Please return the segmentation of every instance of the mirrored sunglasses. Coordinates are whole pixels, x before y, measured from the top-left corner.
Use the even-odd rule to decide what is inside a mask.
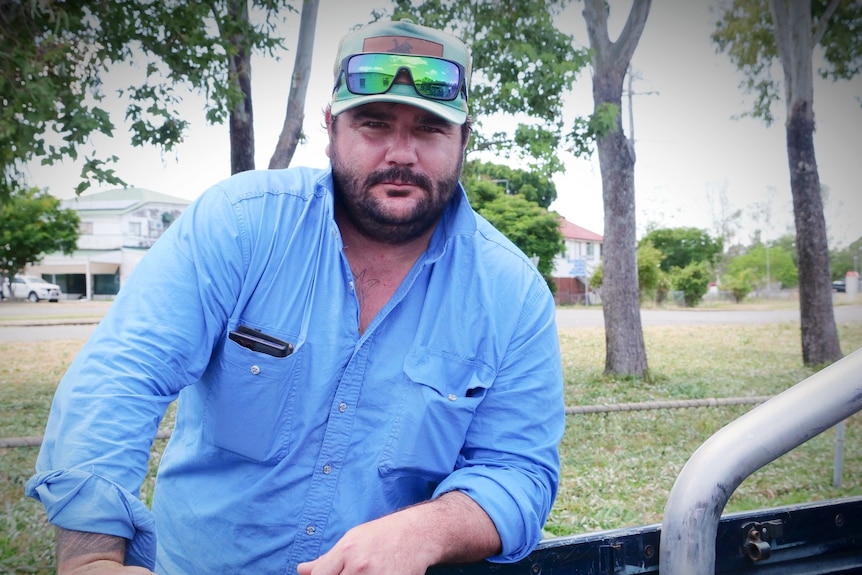
[[[382,94],[389,91],[402,69],[407,71],[415,89],[423,97],[436,100],[449,101],[456,99],[461,92],[467,97],[464,79],[464,69],[458,63],[435,57],[385,53],[368,53],[349,56],[342,61],[339,82],[346,76],[346,85],[349,92],[358,95],[369,95]]]

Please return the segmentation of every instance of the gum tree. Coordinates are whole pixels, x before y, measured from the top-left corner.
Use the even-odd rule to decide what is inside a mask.
[[[743,74],[742,88],[755,96],[754,105],[748,115],[761,119],[769,126],[773,122],[772,105],[783,98],[786,110],[785,130],[788,162],[796,232],[803,362],[809,366],[836,361],[842,357],[832,306],[830,263],[822,197],[813,136],[815,128],[813,77],[815,69],[813,58],[816,50],[823,55],[824,64],[816,71],[824,78],[849,80],[857,75],[862,64],[862,45],[858,31],[862,25],[862,3],[843,0],[734,0],[724,7],[712,37],[720,51],[724,51]],[[781,80],[773,78],[770,72],[776,60],[781,66],[783,76]]]
[[[103,106],[105,81],[113,67],[123,65],[143,70],[143,79],[121,87],[133,145],[153,144],[167,151],[182,141],[187,125],[175,107],[190,87],[206,96],[208,122],[230,124],[231,170],[236,172],[254,168],[254,139],[250,57],[255,51],[275,55],[284,43],[276,34],[276,27],[293,8],[287,0],[215,0],[211,2],[139,2],[131,0],[99,0],[91,2],[69,2],[57,0],[0,0],[0,169],[0,203],[14,190],[29,187],[24,166],[35,159],[50,165],[64,159],[83,159],[81,181],[75,189],[79,194],[94,181],[118,185],[124,184],[110,167],[116,157],[92,150],[90,143],[94,135],[114,136],[115,124]],[[296,102],[301,116],[302,102]]]
[[[605,373],[626,376],[644,377],[649,374],[640,314],[637,265],[634,178],[635,153],[633,143],[623,133],[620,113],[624,78],[646,23],[652,0],[637,0],[633,2],[624,27],[616,41],[611,41],[608,32],[608,5],[602,0],[584,0],[584,12],[592,56],[594,113],[591,121],[601,125],[592,129],[596,136],[601,175],[604,211],[603,278],[602,297],[606,339],[606,354]]]

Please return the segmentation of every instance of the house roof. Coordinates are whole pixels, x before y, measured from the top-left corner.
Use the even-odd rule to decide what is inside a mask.
[[[81,196],[68,200],[63,200],[63,207],[74,209],[78,211],[97,211],[101,213],[115,213],[122,214],[136,209],[143,205],[152,203],[169,204],[187,206],[192,202],[188,200],[156,192],[148,189],[131,187],[133,188],[120,188]]]
[[[579,226],[570,222],[564,218],[560,216],[560,229],[564,239],[590,241],[603,242],[603,236]]]

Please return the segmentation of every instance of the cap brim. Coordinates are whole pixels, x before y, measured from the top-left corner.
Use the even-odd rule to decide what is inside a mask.
[[[354,95],[350,98],[331,102],[331,113],[334,117],[345,111],[365,104],[377,102],[386,102],[409,105],[425,110],[434,114],[453,124],[464,124],[467,118],[467,113],[461,110],[456,109],[448,105],[425,98],[390,93],[361,96]]]

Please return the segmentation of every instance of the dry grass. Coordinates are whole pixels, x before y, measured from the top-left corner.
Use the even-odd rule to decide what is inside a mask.
[[[548,534],[563,535],[660,521],[666,497],[679,470],[700,443],[752,406],[719,407],[623,412],[570,416],[560,451],[564,468],[558,499],[546,528]],[[604,377],[604,334],[600,328],[561,331],[567,405],[585,405],[667,399],[772,395],[808,377],[813,371],[802,366],[798,327],[792,324],[743,326],[657,327],[644,329],[651,374],[650,381],[620,380]],[[832,487],[833,431],[828,431],[749,477],[733,496],[727,510],[733,511],[862,493],[862,416],[849,419],[845,436],[844,484],[839,488]],[[38,346],[28,343],[3,344],[0,366],[0,437],[41,435],[54,389],[67,365],[81,347],[82,341],[62,341]],[[0,573],[53,573],[52,534],[39,504],[23,496],[23,484],[33,471],[36,448],[0,449]],[[862,324],[839,325],[842,348],[846,354],[862,346]],[[142,488],[142,498],[147,502],[152,494],[153,473]],[[156,442],[153,467],[165,442]]]
[[[667,496],[679,471],[696,448],[712,434],[753,406],[733,406],[602,413],[570,416],[561,449],[562,479],[558,498],[545,530],[556,535],[660,522]],[[604,377],[604,335],[602,330],[569,330],[561,333],[567,405],[587,405],[655,400],[775,395],[815,372],[801,365],[801,343],[797,324],[771,324],[745,326],[655,327],[644,330],[652,381],[617,380]],[[846,422],[842,487],[832,487],[835,430],[827,431],[748,477],[733,495],[725,511],[736,511],[862,494],[862,414],[855,415]],[[862,347],[862,324],[839,325],[839,334],[845,355]]]

